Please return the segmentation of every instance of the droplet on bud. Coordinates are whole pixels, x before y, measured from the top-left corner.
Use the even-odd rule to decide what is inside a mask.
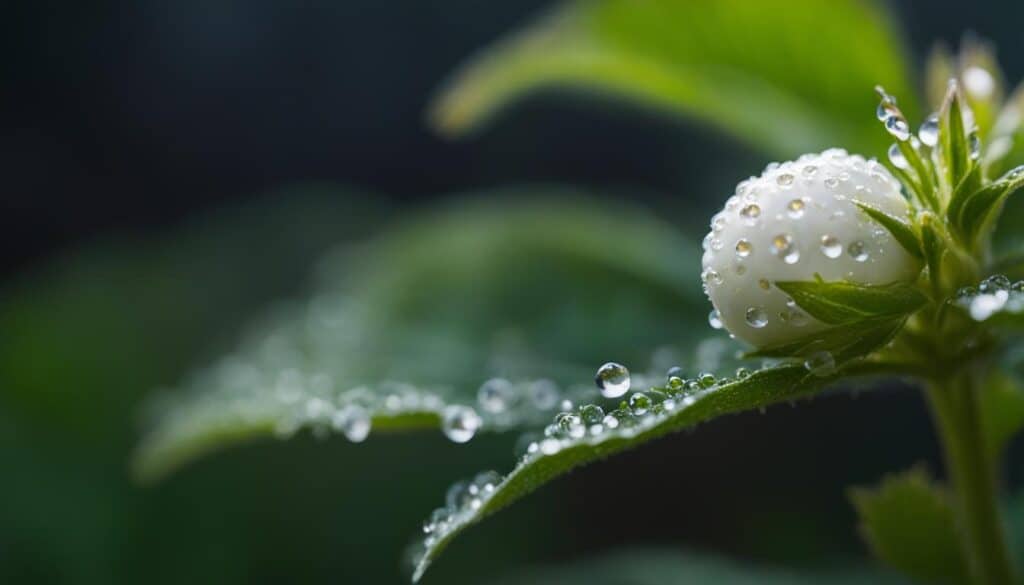
[[[759,307],[749,307],[745,314],[745,321],[750,327],[757,328],[762,328],[767,324],[768,320],[767,315],[763,308]]]
[[[804,201],[801,199],[792,199],[787,205],[788,216],[794,219],[798,219],[804,215],[805,205]]]
[[[598,370],[595,377],[595,382],[604,397],[609,398],[616,398],[622,396],[629,390],[631,381],[629,370],[624,366],[615,362],[610,362],[602,365]]]
[[[858,262],[865,262],[869,256],[866,245],[861,241],[855,241],[848,246],[847,251],[851,258]]]
[[[332,415],[331,424],[334,429],[341,432],[348,440],[357,443],[364,441],[370,432],[372,423],[370,415],[366,409],[358,405],[350,404],[338,410]]]
[[[761,213],[760,207],[756,204],[749,204],[740,209],[740,215],[741,217],[747,225],[752,225],[756,224],[757,220]]]
[[[838,258],[842,253],[842,245],[838,238],[832,235],[827,234],[821,237],[821,250],[824,255],[829,258],[834,259]]]

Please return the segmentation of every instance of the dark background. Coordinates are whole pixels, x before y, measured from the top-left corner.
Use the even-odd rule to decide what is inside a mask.
[[[0,155],[0,283],[12,290],[82,248],[115,239],[144,242],[192,225],[207,214],[273,199],[280,188],[313,182],[355,186],[404,211],[453,194],[517,183],[562,183],[645,202],[691,227],[703,223],[703,214],[682,214],[683,203],[719,201],[738,178],[764,166],[763,156],[694,123],[674,123],[628,108],[544,94],[519,105],[479,136],[454,142],[438,138],[424,123],[423,110],[437,84],[465,57],[526,19],[547,2],[414,1],[139,1],[130,3],[37,1],[8,6],[3,20]],[[127,424],[136,401],[98,398],[94,427],[21,403],[0,414],[0,445],[33,444],[29,449],[1,449],[0,580],[7,582],[305,582],[398,582],[398,552],[451,479],[474,472],[508,450],[508,437],[476,440],[473,450],[457,451],[440,437],[375,439],[356,448],[334,439],[323,446],[308,438],[231,451],[154,488],[140,489],[127,482],[123,467],[135,431]],[[556,561],[627,543],[683,545],[762,561],[818,564],[863,553],[842,490],[923,459],[939,468],[931,430],[916,394],[894,388],[887,392],[826,398],[801,407],[730,418],[571,475],[475,531],[440,564],[434,583],[468,581],[503,572],[520,560]],[[954,44],[967,28],[995,41],[1009,80],[1024,78],[1024,55],[1019,50],[1023,3],[893,2],[890,7],[907,32],[918,64],[937,39]],[[169,347],[168,361],[138,383],[172,384],[184,369],[228,344],[241,322],[269,300],[297,292],[308,265],[299,262],[274,285],[252,290],[215,340],[190,339],[186,330]],[[327,221],[293,249],[312,260],[333,241]],[[380,523],[381,512],[399,519]],[[159,320],[148,333],[161,336]]]

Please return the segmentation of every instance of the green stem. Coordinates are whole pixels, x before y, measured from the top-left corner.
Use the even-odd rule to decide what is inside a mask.
[[[976,379],[969,371],[952,376],[950,380],[930,385],[927,393],[944,450],[947,469],[954,493],[954,503],[962,535],[961,542],[977,583],[985,585],[1010,585],[1014,578],[998,509],[994,468],[984,441],[978,404]]]

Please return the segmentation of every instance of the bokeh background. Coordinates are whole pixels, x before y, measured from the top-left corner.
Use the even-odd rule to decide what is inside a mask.
[[[339,438],[266,441],[214,455],[155,486],[139,487],[128,476],[128,456],[139,435],[137,412],[144,396],[231,348],[243,326],[274,300],[303,294],[314,262],[334,244],[370,234],[384,217],[406,216],[454,198],[486,199],[497,186],[571,185],[598,197],[635,201],[698,237],[711,207],[766,162],[761,153],[702,125],[585,97],[545,93],[520,103],[479,135],[454,141],[441,138],[424,123],[424,111],[436,87],[466,56],[525,22],[547,2],[282,1],[62,2],[43,0],[8,6],[3,19],[0,160],[0,581],[7,583],[114,583],[405,582],[400,553],[453,479],[511,462],[513,436],[485,436],[458,447],[437,434],[379,436],[356,447]],[[865,555],[844,490],[923,460],[941,471],[927,416],[916,393],[896,385],[879,392],[831,396],[793,407],[726,418],[573,473],[494,518],[457,544],[428,577],[430,583],[473,583],[508,574],[521,564],[558,562],[612,550],[624,543],[706,551],[774,565],[821,566]],[[1009,81],[1024,78],[1024,53],[1018,52],[1024,5],[1018,2],[893,2],[887,3],[919,65],[936,40],[955,45],[967,29],[994,41]],[[1018,443],[1010,460],[1022,461]],[[1008,479],[1019,483],[1019,464]]]

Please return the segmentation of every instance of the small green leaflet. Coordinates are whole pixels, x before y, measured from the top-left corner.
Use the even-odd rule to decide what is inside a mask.
[[[859,208],[863,210],[867,215],[885,227],[904,248],[907,252],[919,259],[923,259],[924,257],[920,241],[910,225],[906,222],[872,206],[861,202],[856,202]]]
[[[785,292],[803,309],[813,317],[825,323],[836,325],[878,317],[893,317],[909,315],[924,305],[928,298],[913,284],[896,283],[885,285],[863,285],[847,282],[799,281],[775,282],[777,287]]]

